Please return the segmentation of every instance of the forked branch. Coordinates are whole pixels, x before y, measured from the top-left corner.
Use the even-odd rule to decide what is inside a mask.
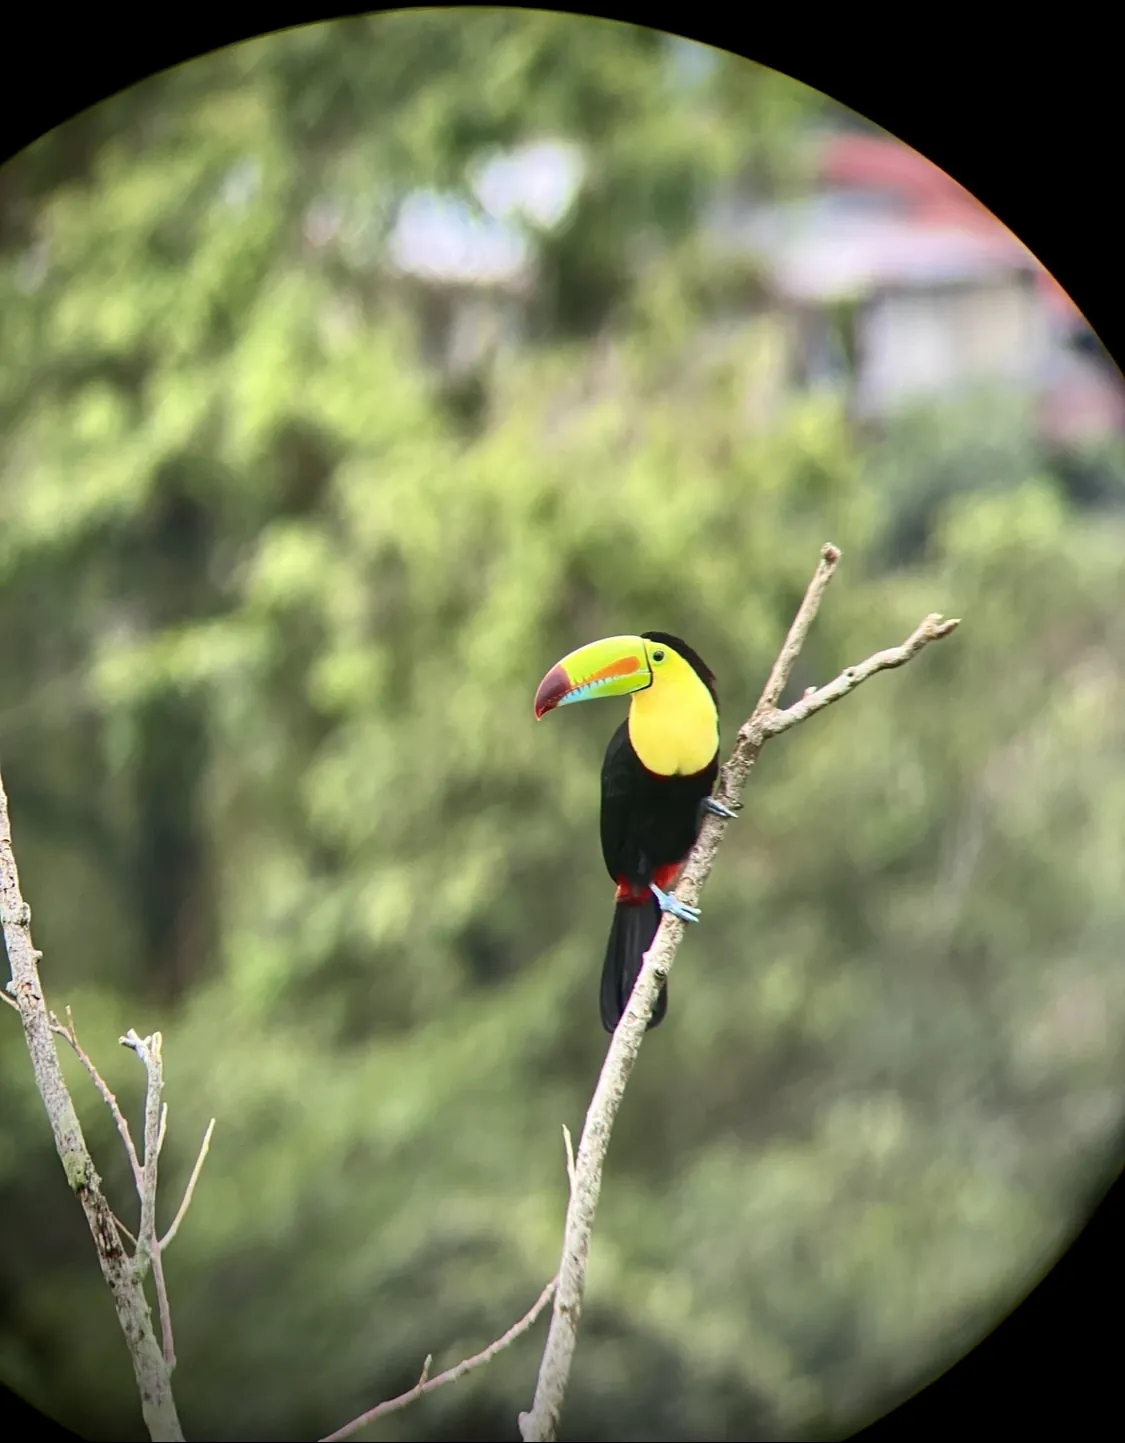
[[[524,1443],[548,1443],[555,1438],[574,1354],[584,1292],[592,1232],[602,1180],[603,1166],[612,1128],[659,990],[669,975],[684,929],[684,922],[666,913],[646,958],[627,1008],[610,1043],[585,1122],[574,1167],[554,1309],[531,1410],[518,1416]],[[844,697],[877,672],[906,664],[929,643],[950,635],[959,622],[929,615],[903,645],[880,652],[846,671],[822,688],[810,688],[799,701],[783,711],[777,706],[840,558],[839,549],[828,543],[822,549],[821,558],[754,712],[739,731],[737,743],[720,776],[716,798],[736,811],[749,774],[767,740],[787,730]],[[711,870],[728,820],[709,813],[675,891],[678,900],[693,907]]]

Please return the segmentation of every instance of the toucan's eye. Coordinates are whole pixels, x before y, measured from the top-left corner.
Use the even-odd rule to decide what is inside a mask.
[[[653,661],[658,663],[664,660],[665,653],[663,650],[655,650],[652,654]]]

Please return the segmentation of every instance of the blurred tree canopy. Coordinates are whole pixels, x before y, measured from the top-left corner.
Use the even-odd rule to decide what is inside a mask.
[[[610,903],[596,841],[598,770],[612,709],[532,723],[531,695],[556,657],[593,636],[662,626],[687,636],[719,674],[728,741],[753,702],[825,538],[846,556],[794,684],[801,688],[906,635],[929,609],[967,618],[957,639],[767,750],[673,978],[671,1020],[646,1046],[610,1155],[585,1326],[563,1426],[573,1438],[821,1437],[859,1423],[936,1374],[1018,1300],[1078,1226],[1114,1163],[1122,1101],[1125,634],[1120,515],[1078,510],[1026,423],[1000,404],[923,413],[877,439],[857,436],[832,394],[770,396],[783,330],[763,311],[730,330],[714,321],[756,278],[708,260],[697,217],[713,186],[800,190],[807,125],[833,115],[827,100],[732,55],[696,68],[659,32],[534,10],[404,11],[282,32],[160,75],[53,132],[0,172],[0,616],[0,754],[51,1004],[70,1003],[113,1088],[135,1103],[142,1080],[112,1046],[125,1026],[164,1030],[171,1117],[165,1187],[184,1178],[207,1116],[220,1118],[209,1166],[167,1265],[180,1360],[176,1392],[188,1436],[255,1440],[318,1435],[415,1380],[422,1359],[476,1351],[524,1311],[555,1266],[566,1197],[559,1124],[579,1125],[604,1047],[594,998]],[[6,1097],[0,1176],[6,1230],[0,1376],[89,1438],[141,1437],[127,1358],[41,1115],[17,1027],[0,1042]],[[487,348],[466,379],[423,359],[439,283],[405,279],[388,262],[388,241],[409,195],[431,188],[478,210],[473,174],[492,153],[558,136],[580,147],[585,167],[574,205],[555,227],[527,227],[535,262],[516,343]],[[512,1437],[539,1358],[534,1340],[398,1418],[385,1437]],[[78,1076],[74,1090],[111,1188],[126,1185],[111,1124]]]

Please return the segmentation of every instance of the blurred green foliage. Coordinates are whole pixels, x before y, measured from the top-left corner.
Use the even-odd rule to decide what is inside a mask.
[[[604,1050],[594,997],[611,902],[596,841],[598,764],[616,715],[607,705],[533,725],[534,686],[561,653],[597,635],[662,626],[687,636],[719,674],[727,744],[753,702],[825,538],[846,557],[793,682],[794,692],[905,636],[930,609],[966,618],[958,637],[767,748],[678,962],[669,1021],[645,1046],[612,1146],[564,1435],[574,1438],[819,1437],[843,1433],[931,1378],[1003,1315],[1050,1263],[1116,1166],[1123,1079],[1125,592],[1120,515],[1077,509],[1017,407],[1001,398],[920,412],[875,439],[855,435],[831,394],[764,404],[784,341],[762,313],[720,335],[710,322],[754,278],[710,266],[693,223],[710,184],[737,181],[769,194],[801,187],[804,127],[832,107],[787,79],[725,55],[693,79],[658,33],[537,11],[415,11],[280,33],[156,77],[45,138],[7,168],[0,206],[0,501],[0,754],[50,1002],[73,1005],[84,1041],[134,1112],[143,1078],[114,1041],[127,1026],[164,1029],[170,1111],[163,1205],[173,1208],[208,1116],[220,1119],[193,1211],[167,1259],[180,1362],[175,1389],[189,1437],[257,1440],[317,1436],[413,1381],[428,1351],[439,1367],[489,1342],[526,1309],[556,1265],[566,1194],[559,1124],[578,1130]],[[142,1437],[127,1357],[12,1024],[2,1035],[3,1380],[90,1438]],[[381,261],[399,203],[416,186],[461,192],[489,150],[556,134],[583,145],[588,173],[567,221],[536,239],[540,265],[522,340],[477,364],[473,405],[421,360],[428,297]],[[383,1438],[511,1438],[532,1391],[543,1328],[482,1371],[374,1431]],[[68,1058],[80,1110],[113,1196],[128,1216],[128,1181],[110,1120]]]

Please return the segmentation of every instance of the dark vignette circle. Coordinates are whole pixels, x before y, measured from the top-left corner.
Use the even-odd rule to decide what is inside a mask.
[[[601,9],[606,17],[651,24],[748,56],[823,92],[880,125],[946,170],[1019,235],[1074,299],[1115,359],[1125,367],[1125,322],[1115,283],[1120,242],[1112,182],[1117,116],[1110,110],[1116,64],[1097,37],[1069,32],[1057,20],[1030,33],[967,27],[964,22],[922,13],[916,30],[890,19],[834,22],[819,14],[783,21],[756,13],[749,24],[687,10],[655,15]],[[1080,1425],[1111,1410],[1110,1339],[1121,1335],[1115,1284],[1121,1273],[1125,1183],[1119,1178],[1063,1261],[988,1339],[935,1383],[858,1437],[913,1437],[958,1423]],[[10,75],[20,74],[25,85],[8,84],[0,101],[4,159],[62,121],[154,72],[266,31],[231,16],[170,15],[161,29],[84,13],[68,19],[27,10],[8,29]],[[5,1415],[35,1436],[72,1437],[2,1389]],[[281,7],[272,14],[273,30],[353,12]]]

